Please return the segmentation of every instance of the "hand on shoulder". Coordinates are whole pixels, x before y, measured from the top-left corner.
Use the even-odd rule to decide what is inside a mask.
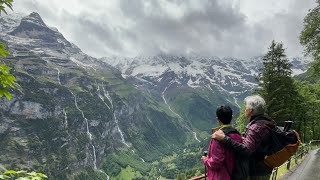
[[[224,138],[225,136],[224,132],[221,130],[219,130],[217,131],[212,134],[212,138],[218,140],[220,140]]]

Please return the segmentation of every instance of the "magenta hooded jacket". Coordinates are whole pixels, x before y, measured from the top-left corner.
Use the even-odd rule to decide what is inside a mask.
[[[233,154],[230,150],[225,147],[225,145],[218,141],[214,139],[211,139],[207,158],[203,159],[203,163],[207,168],[207,172],[208,180],[230,180],[230,177],[226,168],[227,165],[229,172],[232,172],[233,168]],[[239,134],[233,133],[234,134],[229,134],[230,138],[240,143],[242,143],[242,138]]]

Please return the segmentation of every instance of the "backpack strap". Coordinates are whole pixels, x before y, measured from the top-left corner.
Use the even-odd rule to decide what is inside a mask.
[[[229,135],[232,134],[237,134],[241,135],[240,134],[235,128],[231,127],[228,127],[221,129],[225,134],[226,135],[230,137]],[[224,160],[224,164],[225,168],[226,169],[228,174],[231,180],[232,175],[231,177],[231,173],[227,166],[226,161],[227,160]],[[227,151],[225,152],[225,156],[226,158]]]
[[[224,163],[225,169],[226,169],[228,174],[231,180],[231,174],[228,168],[225,160],[224,159]]]
[[[240,134],[235,128],[231,127],[226,127],[221,129],[224,133],[225,135],[229,136],[231,134],[235,134],[233,133],[238,134]]]

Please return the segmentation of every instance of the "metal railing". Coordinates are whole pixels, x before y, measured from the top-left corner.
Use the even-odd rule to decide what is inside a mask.
[[[271,178],[272,180],[276,180],[277,179],[278,171],[281,168],[285,166],[288,171],[290,169],[292,160],[296,161],[295,162],[296,165],[298,162],[299,156],[302,159],[309,151],[313,144],[316,144],[316,146],[320,146],[320,140],[312,140],[308,143],[300,145],[299,149],[298,150],[294,156],[290,157],[290,159],[285,163],[280,166],[273,169],[272,171]],[[201,175],[203,176],[194,177],[188,180],[196,180],[205,179],[206,177],[205,175]]]
[[[311,147],[315,144],[318,146],[320,145],[320,140],[312,140],[308,143],[302,144],[299,148],[295,155],[289,158],[289,160],[280,166],[273,169],[272,171],[271,178],[272,180],[276,180],[277,179],[278,171],[281,167],[282,168],[286,166],[287,171],[288,170],[290,169],[292,160],[296,161],[295,162],[296,165],[298,162],[299,156],[301,160],[309,151]]]

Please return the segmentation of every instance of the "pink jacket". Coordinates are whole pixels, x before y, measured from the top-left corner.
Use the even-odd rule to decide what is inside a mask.
[[[226,168],[225,163],[230,171],[228,172],[232,172],[233,166],[233,153],[228,149],[220,142],[214,139],[211,139],[207,158],[203,159],[203,163],[207,168],[207,172],[208,180],[230,180],[230,177]],[[242,139],[240,135],[235,133],[233,134],[229,134],[230,138],[231,138],[236,141],[242,143]]]

